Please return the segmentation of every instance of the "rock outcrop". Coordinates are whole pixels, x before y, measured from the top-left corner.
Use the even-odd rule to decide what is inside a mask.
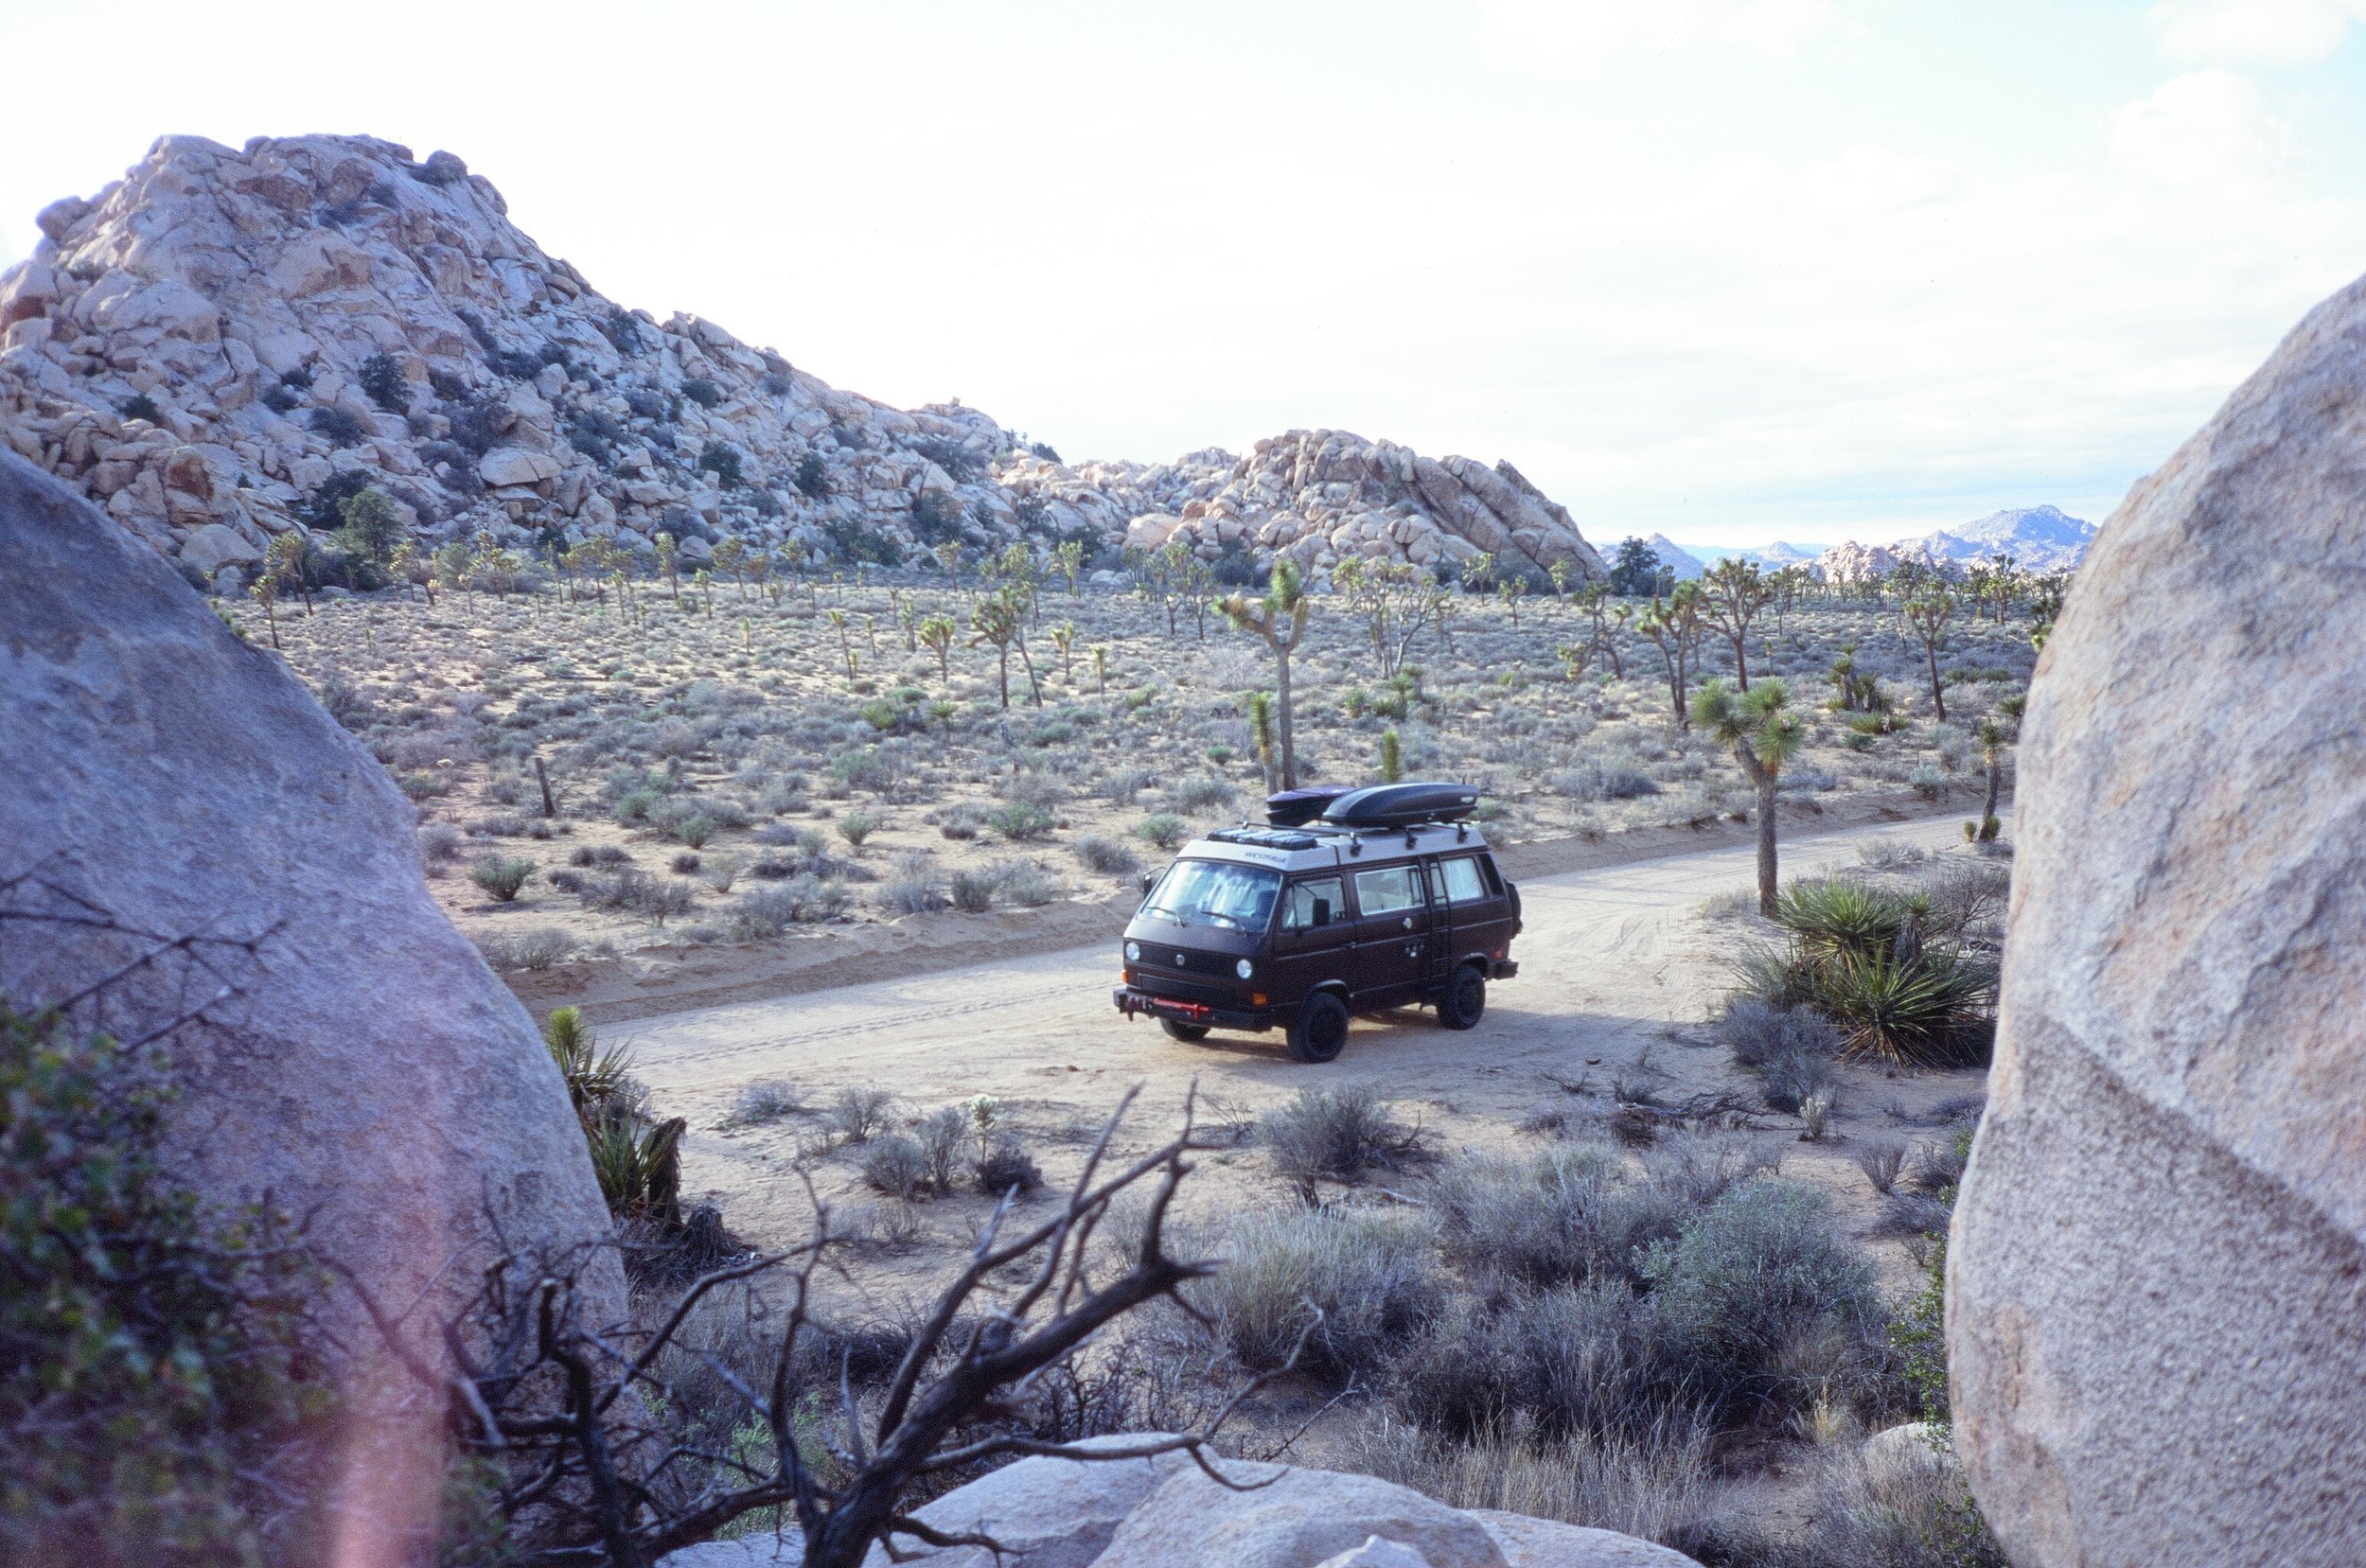
[[[1630,1537],[1516,1515],[1453,1509],[1404,1488],[1364,1476],[1274,1465],[1222,1462],[1227,1478],[1255,1484],[1244,1491],[1219,1486],[1181,1453],[1150,1459],[1089,1462],[1041,1457],[1020,1460],[918,1508],[918,1519],[941,1531],[986,1533],[1006,1548],[998,1568],[1697,1568],[1691,1558]],[[664,1568],[767,1568],[799,1559],[801,1544],[768,1533],[679,1551],[664,1559]],[[930,1550],[902,1540],[908,1560],[933,1568],[997,1568],[996,1555],[979,1546]],[[874,1545],[865,1568],[887,1568],[888,1554]]]
[[[2016,868],[1992,1093],[1952,1224],[1948,1294],[1956,1444],[1986,1515],[2020,1568],[2199,1563],[2318,1568],[2366,1561],[2366,1491],[2358,1484],[2366,1406],[2366,666],[2357,594],[2366,562],[2366,281],[2321,305],[2199,432],[2133,491],[2105,526],[2039,662],[2022,744]]]
[[[210,1002],[202,1019],[172,1038],[171,1160],[203,1196],[224,1205],[260,1198],[309,1221],[310,1241],[389,1307],[432,1323],[442,1290],[470,1291],[498,1255],[582,1265],[583,1306],[597,1321],[623,1321],[624,1293],[608,1218],[563,1085],[524,1010],[443,915],[424,885],[410,806],[385,771],[270,653],[245,645],[157,555],[19,458],[0,459],[0,907],[57,914],[78,898],[149,937],[128,938],[75,925],[0,918],[0,994],[21,1008],[60,1000],[163,939],[204,935],[203,968],[175,960],[127,973],[96,1023],[128,1035]],[[342,1293],[331,1303],[361,1351],[372,1343]]]
[[[169,136],[95,200],[66,199],[42,211],[34,255],[0,277],[0,435],[201,579],[252,567],[273,537],[294,527],[334,527],[338,502],[365,483],[382,488],[425,540],[489,534],[507,543],[607,540],[644,555],[661,530],[687,542],[693,559],[726,536],[769,550],[794,541],[810,557],[892,563],[954,538],[983,548],[1082,534],[1097,546],[1179,537],[1211,560],[1233,542],[1320,571],[1349,553],[1431,564],[1487,550],[1543,568],[1565,558],[1580,579],[1600,566],[1567,515],[1516,471],[1317,430],[1264,440],[1247,459],[1204,450],[1167,466],[1062,464],[1020,448],[993,419],[954,403],[903,412],[829,385],[707,320],[624,310],[508,221],[501,193],[456,157],[360,137],[258,138],[238,150],[198,137]]]

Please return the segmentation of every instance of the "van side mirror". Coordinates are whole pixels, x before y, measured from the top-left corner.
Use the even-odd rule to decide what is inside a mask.
[[[1140,891],[1145,897],[1151,891],[1157,880],[1156,873],[1149,872],[1142,872],[1139,878]]]
[[[1315,927],[1325,926],[1331,923],[1332,913],[1330,900],[1322,898],[1316,898],[1312,901],[1311,925]]]

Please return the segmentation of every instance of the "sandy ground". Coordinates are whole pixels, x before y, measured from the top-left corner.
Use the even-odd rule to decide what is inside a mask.
[[[1257,1115],[1309,1086],[1369,1083],[1435,1135],[1439,1151],[1517,1148],[1601,1127],[1623,1102],[1647,1097],[1664,1105],[1723,1090],[1757,1102],[1754,1084],[1699,1027],[1730,984],[1735,952],[1766,930],[1752,917],[1711,917],[1704,904],[1749,886],[1754,863],[1746,839],[1724,836],[1716,847],[1521,879],[1527,928],[1513,948],[1522,975],[1492,986],[1486,1019],[1471,1032],[1447,1032],[1418,1010],[1356,1022],[1344,1055],[1323,1066],[1290,1061],[1277,1033],[1177,1044],[1148,1021],[1126,1022],[1110,1007],[1119,925],[1088,947],[1015,938],[1008,953],[985,963],[614,1024],[661,1113],[688,1118],[684,1193],[713,1195],[736,1231],[757,1244],[780,1244],[810,1233],[811,1207],[800,1169],[839,1211],[896,1208],[905,1232],[839,1285],[866,1299],[846,1306],[892,1312],[942,1274],[991,1206],[967,1193],[901,1209],[863,1187],[854,1149],[832,1151],[810,1110],[752,1126],[730,1126],[733,1107],[750,1084],[786,1080],[816,1110],[849,1084],[889,1088],[909,1116],[988,1093],[1056,1182],[1073,1174],[1090,1138],[1128,1087],[1142,1087],[1124,1148],[1154,1145],[1195,1084],[1205,1115],[1241,1131],[1238,1146],[1209,1154],[1186,1189],[1185,1218],[1213,1224],[1231,1212],[1292,1203],[1291,1191],[1245,1135]],[[1846,1067],[1831,1137],[1809,1144],[1796,1119],[1761,1109],[1730,1133],[1780,1156],[1785,1173],[1830,1189],[1850,1227],[1869,1236],[1880,1204],[1853,1160],[1870,1139],[1933,1140],[1932,1108],[1982,1091],[1984,1073],[1896,1073],[1863,1066]],[[1857,864],[1864,847],[1884,843],[1962,852],[1960,810],[1909,821],[1793,835],[1784,846],[1786,877]],[[1902,1288],[1912,1268],[1897,1242],[1877,1243],[1885,1273]],[[1352,1198],[1390,1202],[1391,1177],[1375,1176]]]

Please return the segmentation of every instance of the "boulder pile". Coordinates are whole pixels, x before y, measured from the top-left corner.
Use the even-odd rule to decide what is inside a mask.
[[[486,533],[506,545],[605,540],[644,555],[666,531],[695,565],[725,537],[817,560],[898,562],[956,539],[979,550],[1080,536],[1096,550],[1179,538],[1210,560],[1236,544],[1265,559],[1279,551],[1317,573],[1349,553],[1435,565],[1488,550],[1541,569],[1565,559],[1580,580],[1600,567],[1571,520],[1514,470],[1315,430],[1261,441],[1248,458],[1203,450],[1171,465],[1059,464],[959,401],[904,412],[834,387],[707,320],[624,309],[510,222],[500,191],[449,151],[425,158],[377,138],[325,136],[254,139],[238,150],[192,135],[163,137],[118,184],[43,209],[34,255],[0,276],[0,436],[203,582],[251,572],[277,534],[337,526],[341,502],[364,485],[387,493],[403,523],[430,544]]]

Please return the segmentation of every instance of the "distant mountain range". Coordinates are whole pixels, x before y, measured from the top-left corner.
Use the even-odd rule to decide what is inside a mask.
[[[1883,574],[1908,560],[1962,568],[2005,554],[2022,570],[2045,573],[2075,570],[2097,532],[2092,524],[2067,515],[2050,503],[2031,507],[2002,510],[1963,525],[1884,545],[1864,545],[1852,540],[1829,547],[1793,545],[1779,541],[1764,548],[1678,544],[1658,533],[1647,541],[1681,581],[1697,578],[1718,560],[1740,558],[1770,572],[1788,566],[1803,566],[1830,580],[1848,581]]]

